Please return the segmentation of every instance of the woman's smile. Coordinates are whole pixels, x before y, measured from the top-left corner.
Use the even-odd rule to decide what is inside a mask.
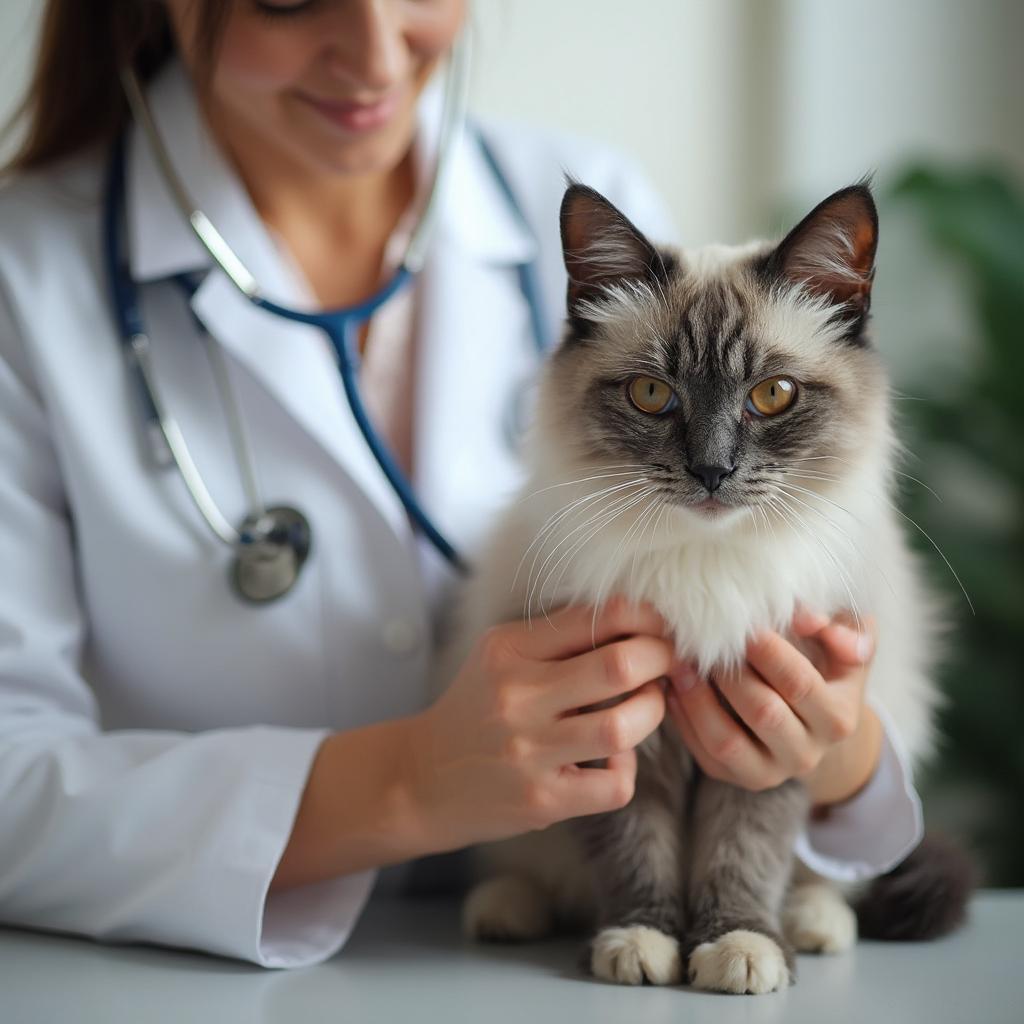
[[[343,129],[346,133],[358,133],[374,131],[388,124],[402,107],[403,98],[408,90],[404,87],[399,86],[380,97],[370,100],[341,100],[321,98],[302,92],[295,92],[297,98],[320,115],[333,126]]]

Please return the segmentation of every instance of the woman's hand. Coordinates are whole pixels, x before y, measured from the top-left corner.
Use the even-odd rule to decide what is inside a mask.
[[[413,719],[407,760],[412,800],[439,850],[543,828],[566,818],[621,808],[632,798],[636,768],[634,748],[659,726],[666,710],[661,679],[669,672],[674,656],[663,619],[649,607],[613,599],[598,613],[592,642],[592,608],[568,607],[531,626],[517,621],[492,628],[482,637],[450,686],[434,705]],[[582,767],[581,763],[607,758],[606,768]],[[613,706],[586,709],[615,699]]]
[[[872,710],[864,706],[864,692],[875,644],[875,622],[866,619],[863,634],[857,632],[850,617],[842,615],[831,620],[800,610],[791,624],[794,634],[813,642],[815,654],[808,657],[777,633],[768,631],[753,638],[747,646],[747,662],[741,669],[715,676],[715,684],[734,714],[723,707],[714,689],[688,665],[676,663],[669,675],[673,684],[667,695],[668,709],[686,744],[706,775],[752,790],[771,788],[793,777],[806,781],[814,804],[834,803],[854,795],[872,776],[881,750],[881,725]]]

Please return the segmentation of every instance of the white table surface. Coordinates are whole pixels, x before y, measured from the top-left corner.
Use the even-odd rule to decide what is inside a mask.
[[[345,950],[322,966],[275,972],[233,961],[146,946],[106,946],[82,939],[0,927],[0,1023],[5,1024],[97,1024],[191,1022],[264,1024],[320,1022],[415,1022],[419,1024],[547,1024],[626,1024],[768,1022],[831,1024],[1024,1024],[1024,890],[983,892],[974,899],[970,924],[954,936],[929,944],[860,944],[852,954],[835,957],[799,957],[799,982],[786,992],[763,996],[709,995],[682,988],[620,987],[596,982],[577,971],[579,942],[557,941],[520,946],[477,946],[460,938],[454,902],[372,900]]]

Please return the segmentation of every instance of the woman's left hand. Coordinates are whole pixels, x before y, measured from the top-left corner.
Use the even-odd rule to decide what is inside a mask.
[[[801,609],[790,627],[795,635],[813,640],[820,655],[816,664],[777,632],[765,631],[748,642],[746,664],[740,669],[715,675],[715,685],[735,713],[735,718],[721,703],[713,687],[687,664],[676,664],[667,691],[667,708],[690,752],[707,775],[756,792],[779,785],[791,778],[800,778],[808,785],[814,804],[834,803],[854,795],[872,776],[881,750],[881,726],[874,712],[864,704],[864,692],[876,639],[874,620],[867,618],[859,634],[849,616],[823,617]]]

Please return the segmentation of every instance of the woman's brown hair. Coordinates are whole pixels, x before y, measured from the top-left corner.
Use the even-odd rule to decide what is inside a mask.
[[[6,169],[26,172],[72,156],[94,145],[111,143],[129,119],[118,69],[131,64],[144,82],[153,76],[175,48],[169,20],[163,0],[48,0],[43,17],[39,54],[28,90],[10,126],[24,117],[27,129],[24,140]],[[231,0],[193,0],[198,3],[196,37],[201,73],[210,69]]]

